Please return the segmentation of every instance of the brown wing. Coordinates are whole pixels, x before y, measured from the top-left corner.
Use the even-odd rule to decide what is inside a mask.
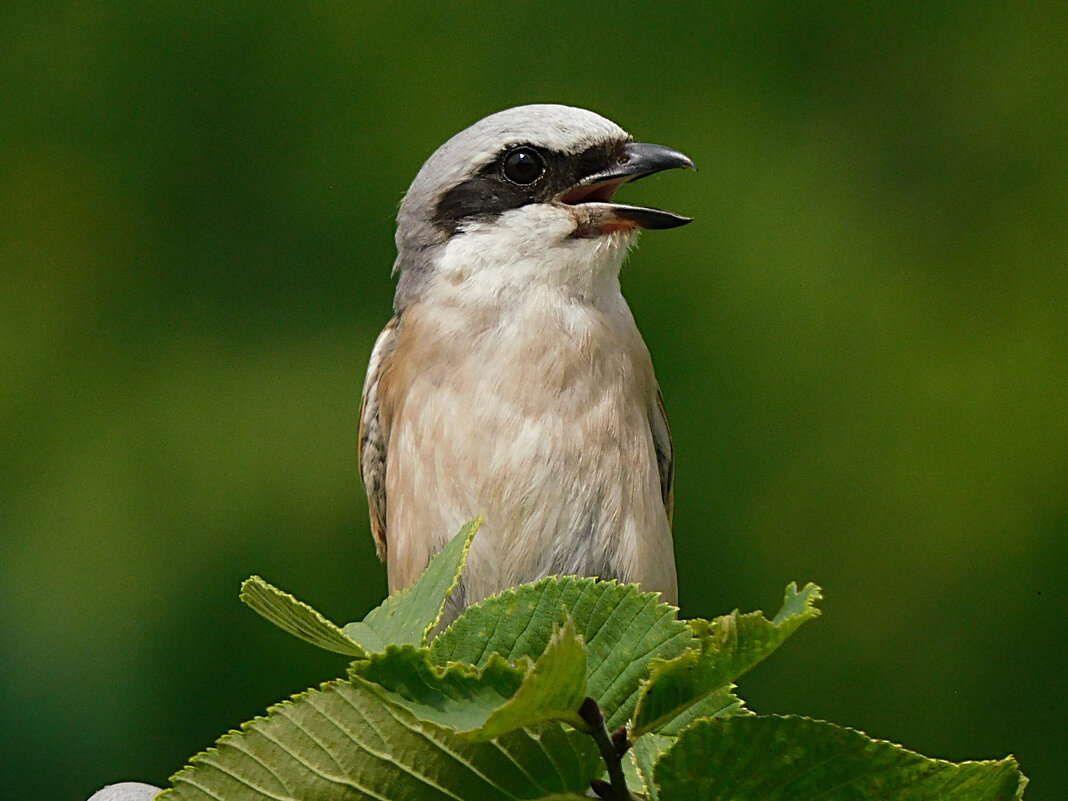
[[[388,441],[388,434],[381,422],[378,388],[383,370],[396,345],[399,316],[390,320],[377,339],[370,358],[364,386],[360,414],[358,440],[358,457],[362,479],[367,495],[372,533],[375,539],[378,556],[384,561],[387,555],[386,524],[386,460]]]
[[[654,402],[650,410],[650,423],[660,478],[662,498],[670,522],[673,515],[674,498],[673,494],[674,476],[674,448],[663,399],[659,386],[657,386]]]

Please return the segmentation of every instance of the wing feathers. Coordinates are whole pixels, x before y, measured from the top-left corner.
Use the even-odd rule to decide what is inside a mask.
[[[650,422],[660,479],[662,499],[670,522],[673,514],[674,497],[673,493],[674,477],[674,447],[660,386],[656,386],[655,401],[650,411]]]
[[[371,355],[364,386],[360,414],[358,440],[358,456],[362,478],[367,495],[372,532],[375,540],[378,556],[384,561],[387,556],[386,523],[386,486],[385,482],[388,435],[381,422],[379,392],[379,381],[396,345],[400,317],[395,316],[385,327],[377,339]]]

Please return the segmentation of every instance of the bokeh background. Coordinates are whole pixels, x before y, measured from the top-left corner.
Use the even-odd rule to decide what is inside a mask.
[[[160,783],[215,737],[278,700],[343,671],[344,662],[280,634],[237,602],[239,581],[258,572],[341,622],[361,616],[385,594],[384,572],[374,555],[355,463],[357,414],[365,360],[391,306],[392,214],[421,161],[445,138],[493,110],[537,100],[594,108],[643,138],[684,149],[702,170],[651,178],[622,196],[694,215],[691,227],[649,234],[624,269],[624,287],[655,358],[678,445],[676,536],[683,612],[691,616],[776,606],[788,580],[814,580],[826,587],[825,615],[742,683],[754,709],[821,716],[950,760],[1018,755],[1035,801],[1067,797],[1068,463],[1068,5],[1061,3],[641,3],[123,2],[6,4],[0,34],[0,727],[5,798],[78,801],[112,780]]]

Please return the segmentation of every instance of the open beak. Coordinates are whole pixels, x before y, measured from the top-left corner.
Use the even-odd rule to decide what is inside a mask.
[[[586,232],[596,234],[635,228],[656,229],[674,228],[692,222],[692,218],[653,208],[613,203],[613,195],[623,184],[665,170],[679,168],[697,170],[693,161],[681,152],[661,145],[631,142],[626,144],[619,159],[608,167],[584,178],[575,186],[558,196],[559,202],[575,206],[590,204],[586,210],[591,214]]]

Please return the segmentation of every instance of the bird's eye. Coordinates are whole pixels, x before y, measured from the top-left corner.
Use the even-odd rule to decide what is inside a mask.
[[[516,184],[525,185],[531,184],[540,178],[544,172],[545,166],[543,159],[537,151],[528,147],[520,147],[508,152],[503,161],[503,169],[505,177]]]

